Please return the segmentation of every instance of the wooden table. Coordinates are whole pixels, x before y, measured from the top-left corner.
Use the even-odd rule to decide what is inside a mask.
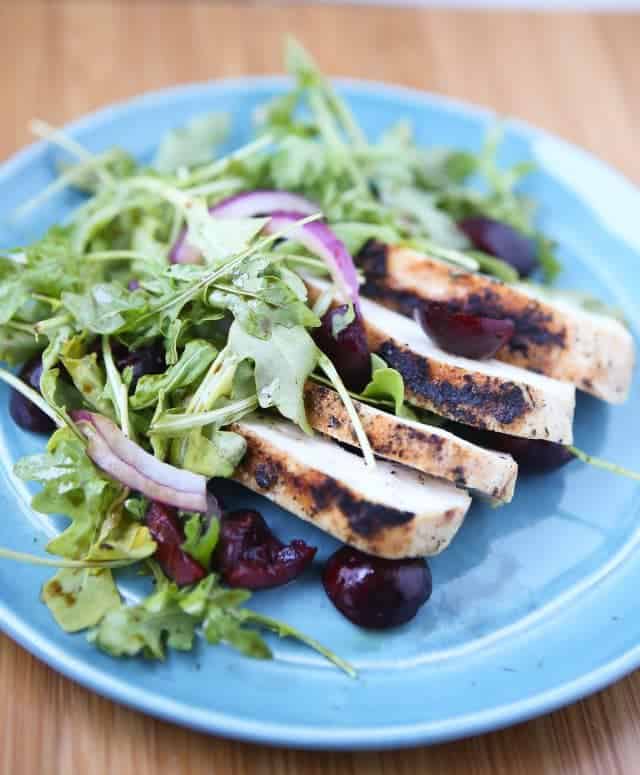
[[[184,0],[49,2],[2,0],[0,7],[0,158],[27,142],[26,122],[36,115],[58,124],[107,103],[165,85],[224,76],[280,71],[282,36],[291,31],[312,47],[327,72],[392,81],[468,99],[526,119],[581,144],[640,181],[640,96],[637,71],[640,16],[599,17],[588,15],[461,13],[338,7],[286,6],[237,2],[227,6]],[[0,640],[0,767],[5,775],[31,775],[35,773],[149,775],[163,772],[252,775],[422,773],[455,775],[573,773],[636,773],[640,771],[640,673],[568,709],[512,729],[445,746],[387,753],[327,754],[277,750],[206,737],[150,719],[95,696],[51,671],[3,636]]]

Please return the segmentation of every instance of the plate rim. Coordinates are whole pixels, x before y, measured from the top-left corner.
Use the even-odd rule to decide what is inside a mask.
[[[9,606],[0,601],[0,628],[23,648],[66,677],[106,698],[165,721],[189,727],[198,731],[245,741],[271,745],[332,750],[386,749],[438,743],[479,734],[521,722],[555,710],[602,689],[640,667],[640,643],[583,675],[522,699],[480,711],[453,716],[443,720],[388,726],[367,725],[343,730],[321,725],[305,726],[251,720],[213,709],[199,710],[146,689],[135,687],[55,645],[45,636],[40,635],[27,619],[17,616]],[[75,133],[90,130],[95,125],[141,107],[208,90],[229,91],[281,88],[292,81],[289,77],[277,75],[263,75],[215,79],[181,84],[153,90],[103,106],[84,114],[62,126],[65,131]],[[340,88],[357,91],[379,99],[407,100],[488,121],[499,115],[495,111],[471,102],[410,87],[366,79],[336,78],[331,80]],[[637,197],[640,190],[626,175],[589,151],[556,134],[516,117],[501,116],[501,120],[528,138],[543,139],[562,144],[566,149],[623,187],[627,195]],[[0,187],[17,168],[32,163],[47,145],[46,141],[37,141],[24,147],[0,162]]]

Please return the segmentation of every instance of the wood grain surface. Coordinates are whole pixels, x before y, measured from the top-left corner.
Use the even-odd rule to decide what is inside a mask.
[[[183,0],[40,2],[33,0],[0,0],[0,157],[4,158],[28,140],[27,121],[36,115],[58,124],[109,102],[167,85],[222,76],[278,72],[281,68],[281,41],[291,31],[312,47],[327,72],[391,81],[460,97],[530,121],[585,146],[640,181],[640,94],[638,83],[640,16],[609,16],[428,11],[237,2],[229,5]],[[277,750],[206,737],[155,721],[101,699],[51,671],[5,637],[0,637],[0,771],[6,775],[31,775],[35,773],[151,775],[162,773],[257,775],[414,775],[540,775],[549,773],[630,774],[640,773],[640,674],[629,677],[604,692],[557,713],[505,731],[437,747],[385,753],[323,753]]]

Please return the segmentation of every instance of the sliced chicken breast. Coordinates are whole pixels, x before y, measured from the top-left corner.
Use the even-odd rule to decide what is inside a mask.
[[[322,436],[309,437],[292,424],[284,420],[256,415],[230,426],[247,440],[247,453],[233,476],[237,481],[303,519],[312,523],[341,541],[371,554],[389,558],[413,557],[437,554],[446,548],[462,523],[471,502],[469,494],[449,483],[433,479],[413,470],[381,461],[372,470],[366,467],[362,458],[345,450]]]
[[[499,360],[569,382],[581,389],[611,403],[622,403],[627,398],[631,383],[635,356],[633,339],[625,327],[615,319],[586,311],[566,301],[537,298],[534,292],[520,286],[514,287],[482,275],[462,270],[412,250],[372,243],[359,254],[358,262],[365,275],[364,296],[411,317],[416,306],[426,299],[449,302],[453,307],[492,317],[509,317],[515,322],[515,337],[496,356]]]
[[[572,428],[575,405],[575,388],[571,385],[495,360],[480,361],[455,356],[440,350],[415,321],[367,299],[361,299],[361,307],[370,348],[403,376],[408,402],[463,424],[522,437],[541,439],[566,444],[572,443]],[[311,298],[322,293],[329,285],[319,280],[306,278]]]
[[[517,474],[517,464],[510,455],[489,450],[461,439],[448,431],[396,416],[361,402],[354,400],[354,405],[373,450],[377,456],[405,465],[435,477],[447,480],[503,503],[512,500]],[[308,420],[314,429],[341,442],[357,447],[358,443],[346,410],[339,396],[334,390],[309,381],[305,387],[305,400]]]

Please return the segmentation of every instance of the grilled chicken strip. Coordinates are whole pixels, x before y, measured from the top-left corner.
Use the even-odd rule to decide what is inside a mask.
[[[452,308],[490,317],[511,318],[515,324],[515,336],[496,355],[499,360],[569,382],[581,389],[613,404],[624,403],[630,388],[634,363],[634,344],[631,335],[621,323],[611,318],[583,310],[565,301],[559,300],[548,301],[536,298],[533,293],[520,287],[514,287],[482,275],[465,271],[411,250],[370,242],[358,256],[358,262],[365,275],[363,295],[412,318],[415,307],[427,299],[449,302]]]
[[[495,360],[473,360],[449,354],[439,349],[415,321],[367,299],[360,299],[370,349],[403,375],[407,402],[463,424],[522,437],[540,439],[566,444],[572,443],[572,427],[575,404],[575,388],[571,385]],[[325,282],[306,277],[311,299],[322,293],[328,286]]]
[[[340,540],[371,554],[389,558],[413,557],[437,554],[445,549],[459,528],[471,502],[469,494],[451,484],[433,479],[410,469],[379,460],[375,469],[367,469],[361,457],[346,451],[322,436],[309,437],[288,421],[255,415],[230,427],[247,440],[247,453],[234,474],[234,479],[301,518],[310,522]]]
[[[396,416],[361,402],[353,400],[355,407],[371,446],[376,455],[456,484],[503,503],[511,502],[517,476],[517,464],[510,455],[492,451],[463,440],[448,431]],[[305,387],[305,400],[308,420],[314,429],[334,439],[356,447],[358,443],[346,410],[339,396],[334,390],[309,381]]]

